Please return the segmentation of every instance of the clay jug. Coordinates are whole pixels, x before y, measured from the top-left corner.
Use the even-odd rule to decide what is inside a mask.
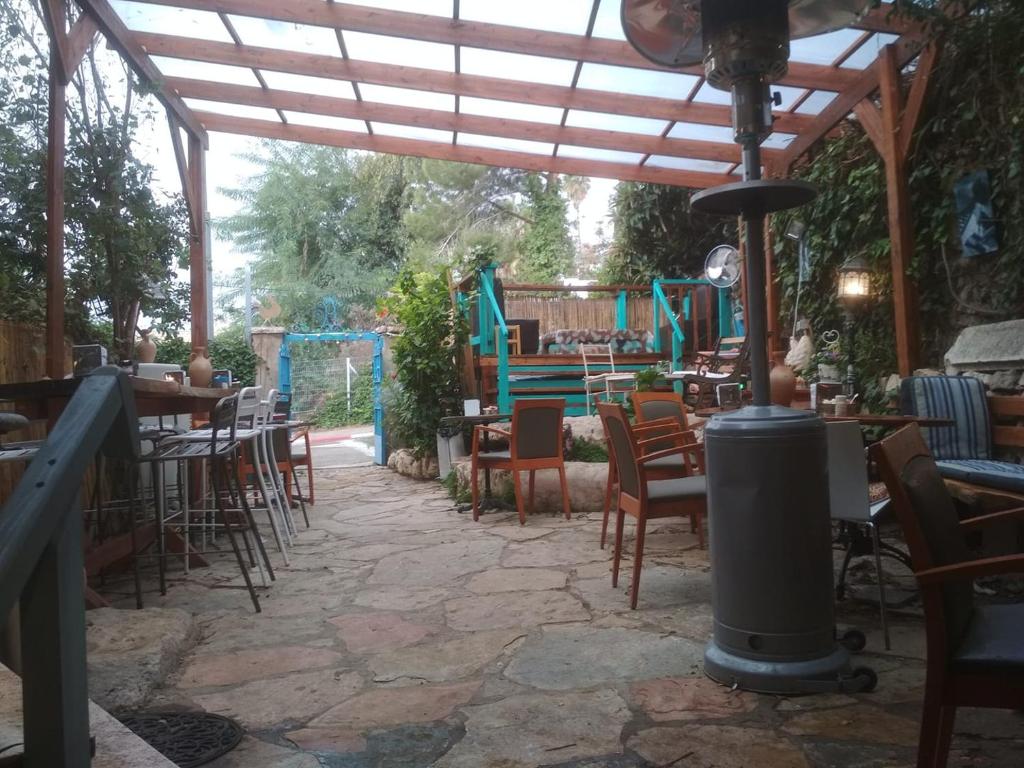
[[[785,353],[777,353],[770,374],[770,386],[771,400],[773,404],[787,407],[791,405],[796,390],[796,376],[792,368],[784,364]]]
[[[137,344],[135,352],[136,354],[136,361],[140,363],[153,363],[155,360],[157,349],[155,342],[150,337],[151,330],[141,330],[140,328],[139,333],[141,337],[141,341]]]
[[[191,354],[188,370],[188,374],[190,379],[190,385],[194,387],[208,387],[212,380],[212,365],[204,347],[196,347]]]

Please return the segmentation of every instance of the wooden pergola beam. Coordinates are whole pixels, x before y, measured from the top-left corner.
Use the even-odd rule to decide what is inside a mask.
[[[720,126],[731,126],[731,110],[728,106],[696,102],[686,103],[680,98],[660,98],[526,82],[493,77],[450,73],[440,71],[342,58],[326,55],[301,53],[151,33],[135,33],[134,39],[150,54],[197,61],[433,92],[548,106]],[[777,112],[775,130],[797,134],[813,122],[810,116]]]
[[[268,20],[353,31],[476,48],[627,67],[675,72],[703,76],[703,65],[698,65],[677,69],[662,67],[647,60],[624,41],[545,31],[433,15],[381,9],[354,4],[317,0],[142,0],[153,4],[240,15]],[[814,64],[791,61],[788,74],[779,82],[783,85],[838,91],[853,81],[857,73]],[[888,23],[873,17],[869,23],[876,25]]]
[[[163,76],[110,5],[107,0],[76,0],[84,12],[92,19],[111,47],[117,51],[139,77],[153,89],[156,96],[167,110],[175,115],[188,132],[200,140],[203,147],[208,147],[208,136],[192,112],[181,99],[163,86]]]
[[[599,161],[557,157],[444,143],[351,132],[200,112],[196,115],[208,130],[243,135],[393,154],[536,171],[637,181],[695,188],[705,188],[736,181],[734,176]]]
[[[182,78],[167,78],[166,85],[182,97],[368,121],[372,121],[525,140],[647,154],[672,156],[731,163],[740,162],[740,149],[734,144],[671,138],[598,129],[584,128],[400,106],[335,97]],[[782,150],[763,150],[769,162],[780,156]]]

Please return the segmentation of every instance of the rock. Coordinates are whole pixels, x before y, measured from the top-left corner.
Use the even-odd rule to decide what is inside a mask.
[[[179,688],[202,688],[231,685],[271,677],[280,674],[333,666],[341,662],[341,655],[328,649],[305,646],[277,646],[233,652],[226,654],[205,654],[194,657],[186,667],[179,682]]]
[[[509,652],[516,640],[525,636],[524,631],[506,631],[470,633],[438,645],[421,645],[376,655],[369,662],[376,683],[388,683],[398,681],[404,678],[432,682],[445,682],[469,677],[492,661]]]
[[[1019,368],[1014,370],[1003,370],[992,373],[988,384],[990,389],[995,392],[1016,393],[1019,388],[1019,383],[1022,377],[1022,372]]]
[[[199,630],[191,614],[174,608],[148,608],[141,610],[121,610],[110,607],[86,612],[88,677],[90,697],[104,709],[114,712],[138,709],[178,666],[182,658],[198,642]]]
[[[439,467],[437,457],[429,455],[418,459],[411,449],[400,448],[393,451],[388,458],[388,468],[404,476],[421,480],[436,480],[439,476]]]
[[[269,729],[284,723],[302,723],[357,693],[363,686],[362,678],[355,672],[338,669],[295,674],[269,680],[259,680],[214,693],[194,696],[194,700],[207,711],[234,718],[251,730]]]
[[[705,677],[667,678],[632,684],[630,690],[631,702],[643,710],[655,722],[702,719],[718,719],[752,711],[757,705],[756,696],[720,685]]]
[[[562,589],[566,586],[567,574],[561,571],[541,568],[500,568],[475,575],[467,585],[467,589],[478,594],[484,594],[500,592]],[[524,530],[522,527],[512,530]]]
[[[887,397],[893,397],[898,396],[902,380],[899,374],[893,373],[885,380],[884,387],[884,392]]]
[[[703,645],[687,639],[640,630],[623,628],[595,628],[583,625],[560,627],[545,627],[542,633],[530,636],[515,655],[505,670],[505,676],[517,682],[546,690],[567,690],[592,686],[608,682],[642,680],[654,677],[698,675],[703,656]]]
[[[875,706],[859,705],[855,706],[805,712],[790,719],[782,728],[787,733],[800,736],[811,736],[817,739],[858,742],[872,744],[887,744],[910,747],[918,743],[918,724],[913,720],[889,714]]]
[[[575,416],[565,417],[563,423],[567,425],[571,428],[572,434],[574,440],[584,440],[603,444],[605,440],[604,430],[598,415],[591,415],[589,416]]]
[[[330,623],[338,627],[339,635],[350,653],[356,654],[368,651],[380,652],[392,650],[415,644],[436,631],[433,627],[410,622],[395,614],[381,613],[353,614],[340,616],[330,619]]]
[[[982,371],[994,371],[1014,368],[1019,370],[1024,368],[1024,319],[968,327],[963,330],[945,356],[946,367],[960,373],[969,370]]]
[[[623,753],[619,734],[631,716],[626,704],[612,689],[581,693],[515,695],[494,703],[464,708],[467,718],[466,736],[435,764],[439,768],[481,768],[486,765],[504,768],[530,768],[581,759]]]
[[[554,622],[587,621],[591,616],[579,600],[565,591],[510,592],[452,599],[444,603],[449,627],[461,631],[470,631],[512,628],[527,628]]]
[[[342,728],[359,731],[413,723],[423,723],[441,720],[449,716],[455,708],[468,702],[480,687],[479,681],[431,686],[419,685],[376,689],[358,695],[334,707],[309,723],[308,727],[315,729]]]
[[[809,768],[808,762],[799,749],[770,731],[729,726],[691,725],[684,727],[658,727],[638,732],[627,741],[627,746],[655,765],[690,765],[702,768],[752,768],[756,767],[787,768]]]
[[[469,539],[427,548],[393,554],[380,559],[368,580],[368,584],[415,584],[421,586],[438,586],[449,585],[459,578],[473,572],[486,570],[497,566],[505,543],[492,537],[476,539]]]
[[[988,387],[992,377],[990,374],[972,370],[963,373],[962,375],[966,377],[974,378],[980,381],[984,386]]]
[[[608,463],[566,462],[565,465],[571,512],[575,515],[603,511]],[[536,472],[535,489],[535,511],[539,513],[562,513],[561,489],[558,474],[555,470],[540,470]],[[507,494],[510,487],[510,472],[495,470],[491,472],[493,494],[498,497]],[[470,488],[471,462],[466,460],[457,463],[455,467],[459,489]],[[525,504],[527,500],[528,474],[523,471],[520,475],[520,483]],[[483,494],[483,479],[481,470],[480,489]]]

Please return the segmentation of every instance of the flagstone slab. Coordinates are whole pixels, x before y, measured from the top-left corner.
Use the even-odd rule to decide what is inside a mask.
[[[467,703],[481,686],[479,680],[445,685],[419,685],[383,688],[364,692],[332,708],[309,723],[308,728],[342,728],[359,731],[413,723],[423,723],[442,720],[452,714],[455,708]]]
[[[315,756],[266,742],[250,736],[244,736],[241,742],[234,750],[207,764],[207,768],[254,768],[258,766],[272,766],[276,768],[321,768],[321,763]]]
[[[799,714],[787,721],[783,728],[786,733],[801,736],[811,736],[822,739],[842,741],[854,741],[871,744],[888,744],[900,746],[915,746],[918,740],[918,723],[910,719],[893,715],[873,706],[862,704],[856,706],[813,711]]]
[[[232,685],[272,677],[279,674],[335,666],[343,659],[339,653],[325,648],[292,645],[242,650],[225,654],[203,654],[193,657],[184,669],[178,685],[183,688],[200,688]]]
[[[630,700],[633,705],[643,710],[652,721],[658,722],[715,719],[727,718],[752,711],[757,705],[756,696],[723,686],[703,676],[698,677],[666,678],[635,683],[630,688]]]
[[[552,623],[583,621],[590,619],[590,614],[578,599],[564,591],[547,590],[531,592],[510,592],[459,598],[447,601],[445,607],[448,627],[461,631],[472,631],[511,628],[526,628]]]
[[[568,577],[565,572],[556,570],[539,568],[502,568],[475,574],[466,585],[469,591],[479,594],[516,591],[563,589],[566,585]]]
[[[600,550],[597,539],[591,540],[574,532],[571,540],[557,540],[546,538],[540,540],[509,544],[502,562],[505,567],[545,567],[572,566],[577,564],[603,561],[611,558],[610,550]]]
[[[293,743],[302,750],[321,753],[348,753],[361,752],[366,749],[366,739],[359,731],[341,728],[305,728],[285,733],[285,738]]]
[[[534,525],[522,526],[518,524],[518,519],[513,517],[508,519],[507,524],[495,524],[485,528],[486,533],[498,536],[514,541],[526,541],[539,539],[550,536],[556,529],[539,527]]]
[[[638,608],[645,609],[692,604],[709,605],[711,598],[711,577],[709,572],[649,564],[645,558],[640,579]],[[616,589],[611,586],[611,575],[596,579],[578,579],[574,586],[582,598],[591,608],[599,610],[621,610],[628,607],[628,598],[632,577],[631,565],[620,570],[619,585]]]
[[[598,690],[593,692],[579,693],[515,695],[494,703],[463,708],[467,717],[465,737],[435,764],[439,768],[481,768],[486,765],[504,768],[530,768],[573,760],[621,753],[620,732],[631,716],[624,700],[613,690]]]
[[[436,604],[451,596],[451,591],[444,589],[438,588],[396,587],[367,588],[357,593],[353,601],[355,605],[362,607],[373,607],[381,610],[398,611],[416,611]]]
[[[675,634],[705,645],[711,639],[713,631],[713,612],[710,604],[695,602],[672,608],[665,608],[638,610],[630,614],[644,623],[662,630],[667,633]],[[643,593],[643,584],[641,584],[641,596]]]
[[[225,690],[194,696],[195,700],[204,710],[234,718],[250,729],[266,729],[285,723],[301,723],[323,712],[355,694],[363,688],[363,680],[358,673],[340,669],[295,674],[269,680],[258,680]]]
[[[462,679],[474,674],[487,664],[511,652],[515,646],[515,641],[526,636],[522,631],[507,630],[467,634],[440,644],[423,644],[377,655],[368,662],[374,674],[374,682],[385,683],[406,679],[440,682]]]
[[[644,680],[654,677],[679,677],[699,674],[703,656],[703,646],[687,639],[638,630],[622,628],[595,628],[585,625],[572,625],[563,627],[545,627],[542,632],[530,636],[515,655],[503,674],[514,681],[545,690],[568,690],[587,687],[609,682]]]
[[[434,633],[437,629],[427,625],[411,622],[396,614],[386,613],[362,613],[339,616],[328,620],[337,628],[338,633],[349,652],[354,653],[388,651],[414,644]]]
[[[460,577],[474,572],[486,570],[497,566],[505,543],[491,537],[485,539],[473,539],[388,555],[379,561],[367,582],[374,585],[393,584],[415,584],[423,586],[438,586],[452,584]]]
[[[627,740],[627,747],[635,751],[652,764],[660,766],[697,766],[704,768],[811,768],[799,747],[767,730],[713,725],[689,725],[685,727],[657,727],[641,731]]]

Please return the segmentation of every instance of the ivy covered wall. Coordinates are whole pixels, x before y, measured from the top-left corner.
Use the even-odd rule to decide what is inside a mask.
[[[1024,2],[1000,0],[981,4],[971,18],[954,23],[943,33],[944,49],[933,76],[907,166],[915,235],[915,249],[909,277],[918,290],[922,365],[941,367],[943,355],[962,327],[1024,316],[1024,181],[1021,174],[1024,157]],[[810,160],[792,174],[819,185],[818,199],[795,213],[775,216],[776,253],[783,312],[782,333],[790,333],[797,290],[797,246],[781,236],[794,215],[807,225],[812,269],[800,297],[800,315],[810,318],[816,334],[828,328],[842,328],[842,314],[834,298],[838,267],[850,256],[862,255],[874,268],[876,301],[859,320],[856,355],[867,393],[896,368],[884,165],[874,147],[857,123],[849,123],[838,137],[826,141]],[[1001,247],[996,253],[968,258],[961,253],[953,189],[955,181],[976,170],[988,170]]]

